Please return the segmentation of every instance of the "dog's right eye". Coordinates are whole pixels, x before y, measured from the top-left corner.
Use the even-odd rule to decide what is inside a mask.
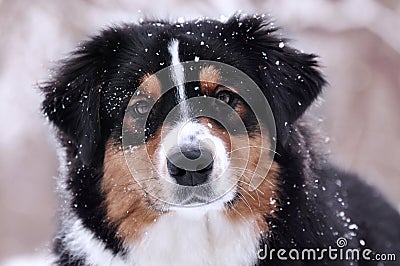
[[[150,106],[148,102],[144,100],[142,100],[137,102],[132,106],[136,114],[140,115],[144,115],[148,113],[150,109]]]

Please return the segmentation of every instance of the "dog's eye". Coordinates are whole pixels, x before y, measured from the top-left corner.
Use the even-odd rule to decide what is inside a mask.
[[[149,112],[150,106],[148,102],[144,100],[143,100],[136,102],[134,105],[134,109],[137,114],[142,115],[143,115]]]
[[[216,98],[221,101],[224,102],[232,107],[234,107],[236,105],[237,101],[237,97],[232,92],[228,91],[225,91],[227,90],[219,92],[216,96]]]

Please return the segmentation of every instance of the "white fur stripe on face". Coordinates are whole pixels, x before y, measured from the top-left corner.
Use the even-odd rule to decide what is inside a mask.
[[[178,101],[181,105],[181,110],[183,117],[187,119],[188,117],[188,107],[186,101],[185,88],[184,84],[185,82],[184,69],[181,63],[179,56],[179,41],[175,39],[174,39],[169,43],[168,48],[168,50],[171,56],[171,75],[173,82],[175,86],[178,90]]]

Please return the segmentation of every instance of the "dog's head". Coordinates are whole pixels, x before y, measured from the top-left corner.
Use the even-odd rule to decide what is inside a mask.
[[[140,226],[151,223],[162,213],[168,211],[222,209],[232,220],[252,216],[262,230],[266,229],[265,216],[274,212],[273,202],[277,192],[279,167],[274,161],[275,146],[283,150],[292,125],[319,94],[324,81],[317,69],[315,56],[302,53],[287,46],[263,17],[242,17],[234,16],[226,22],[205,19],[194,22],[172,24],[160,21],[150,21],[137,25],[128,25],[109,29],[81,45],[62,66],[52,81],[42,87],[45,94],[44,112],[60,131],[60,135],[68,149],[68,157],[75,167],[73,175],[81,168],[97,169],[100,177],[92,180],[97,185],[79,189],[98,190],[103,198],[101,206],[91,206],[105,209],[109,223],[113,224],[124,239],[134,239],[140,232]],[[81,186],[90,186],[90,182],[81,182]]]

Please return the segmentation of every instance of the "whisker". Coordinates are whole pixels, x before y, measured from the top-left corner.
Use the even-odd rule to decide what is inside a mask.
[[[239,167],[229,167],[233,169],[237,169],[247,173],[255,175],[261,178],[267,182],[271,185],[275,187],[277,186],[274,184],[269,180],[265,177],[255,172],[248,169],[244,169]],[[239,177],[240,179],[240,176],[236,176]]]
[[[239,188],[243,191],[250,197],[255,201],[255,198],[246,190],[242,187],[239,186]],[[245,183],[247,186],[247,183],[241,180],[237,180],[237,181]]]
[[[258,188],[253,186],[251,183],[243,181],[244,180],[240,180],[240,178],[236,180],[239,181],[245,184],[246,185],[247,185],[253,189],[253,190],[258,191],[264,195],[264,192],[262,191]]]
[[[238,181],[240,181],[249,186],[253,189],[253,190],[258,191],[262,194],[264,195],[264,192],[259,189],[258,187],[254,187],[251,183],[247,182],[244,182],[246,181],[239,179],[242,177],[234,175],[238,178],[233,180]]]
[[[157,180],[159,179],[155,177],[153,178],[149,178],[137,181],[134,181],[122,184],[114,184],[113,187],[118,188],[127,188],[126,191],[127,192],[135,191],[140,190],[144,190],[144,189],[141,185],[141,183],[149,182],[150,181]],[[133,186],[134,185],[138,185],[140,186],[134,189],[129,188],[129,186]],[[124,190],[123,192],[125,192]]]
[[[260,199],[258,192],[259,189],[254,190],[256,193],[258,200],[258,205],[260,208],[261,204]],[[264,193],[263,194],[264,196]]]
[[[255,175],[261,178],[265,178],[265,177],[258,173],[250,169],[239,167],[232,166],[229,168],[234,169],[242,170],[244,172]]]
[[[253,212],[253,211],[247,200],[246,201],[245,197],[242,196],[241,193],[238,193],[237,196],[242,199],[242,200],[244,203],[249,209],[252,214]]]
[[[281,156],[280,154],[273,150],[269,148],[261,146],[247,146],[243,147],[240,147],[235,149],[228,152],[226,153],[229,154],[230,154],[236,151],[244,149],[253,148],[264,149],[274,153],[280,156]]]
[[[234,160],[238,160],[247,161],[249,163],[253,164],[255,166],[259,165],[253,162],[248,160],[248,158],[238,157],[232,157],[229,159]]]
[[[240,215],[241,219],[243,219],[244,222],[248,223],[248,220],[234,207],[236,206],[231,206],[231,209],[235,211],[236,213]]]

